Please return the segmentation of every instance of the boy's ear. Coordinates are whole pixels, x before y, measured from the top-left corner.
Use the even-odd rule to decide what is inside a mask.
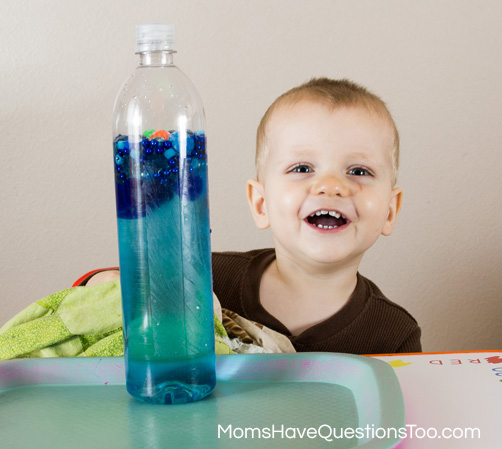
[[[398,215],[401,208],[402,196],[402,190],[399,188],[393,188],[391,195],[391,200],[389,206],[388,216],[382,231],[382,235],[387,236],[391,235],[392,231],[397,220]]]
[[[249,179],[247,182],[247,197],[253,218],[257,227],[262,230],[267,229],[270,225],[266,209],[263,184],[253,179]]]

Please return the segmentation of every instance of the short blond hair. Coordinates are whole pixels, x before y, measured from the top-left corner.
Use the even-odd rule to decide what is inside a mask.
[[[284,105],[294,105],[306,100],[314,100],[323,102],[334,109],[342,107],[362,107],[387,119],[393,130],[394,134],[393,148],[391,153],[392,163],[392,186],[396,184],[399,165],[399,135],[394,121],[386,105],[382,99],[365,88],[347,79],[335,80],[323,77],[324,78],[314,78],[303,84],[289,90],[277,98],[268,109],[261,120],[257,130],[256,145],[256,154],[255,161],[258,181],[263,180],[263,173],[269,151],[267,144],[267,127],[276,109]]]

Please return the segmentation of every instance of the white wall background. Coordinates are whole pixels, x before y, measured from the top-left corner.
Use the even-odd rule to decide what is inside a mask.
[[[178,52],[176,63],[193,80],[204,100],[208,122],[213,250],[243,250],[271,245],[270,235],[255,230],[245,199],[245,180],[254,175],[254,139],[256,127],[265,109],[280,93],[314,76],[347,77],[367,86],[386,100],[401,132],[402,150],[399,184],[404,190],[404,206],[393,236],[381,239],[367,255],[360,272],[374,280],[389,298],[405,306],[422,325],[424,351],[502,349],[501,261],[502,119],[502,3],[497,0],[356,0],[251,0],[156,0],[140,2],[131,0],[43,1],[3,1],[0,7],[0,252],[0,325],[35,300],[66,287],[89,269],[118,264],[111,141],[111,113],[116,93],[137,62],[134,52],[134,24],[143,22],[172,21],[177,27]]]

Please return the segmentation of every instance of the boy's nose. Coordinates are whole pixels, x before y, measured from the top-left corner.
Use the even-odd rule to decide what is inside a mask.
[[[347,182],[339,177],[335,176],[328,175],[317,179],[312,188],[312,193],[316,195],[321,195],[346,197],[350,195],[350,187]]]

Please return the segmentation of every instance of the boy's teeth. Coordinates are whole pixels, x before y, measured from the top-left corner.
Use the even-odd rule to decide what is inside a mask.
[[[333,226],[329,226],[318,224],[320,225],[317,225],[318,228],[325,229],[332,229],[335,227]]]
[[[320,210],[311,215],[311,217],[324,215],[328,215],[332,216],[336,218],[340,218],[341,216],[342,215],[334,211]]]

